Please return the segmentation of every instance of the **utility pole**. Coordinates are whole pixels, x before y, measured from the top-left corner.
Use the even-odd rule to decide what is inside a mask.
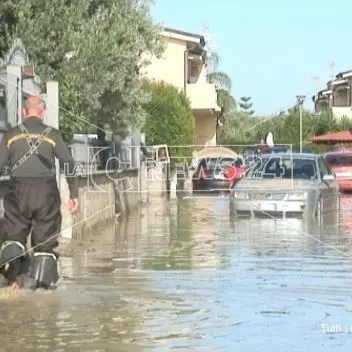
[[[299,106],[300,130],[300,153],[302,153],[303,145],[303,133],[302,118],[303,112],[302,110],[305,98],[307,97],[303,95],[296,95],[297,103]]]

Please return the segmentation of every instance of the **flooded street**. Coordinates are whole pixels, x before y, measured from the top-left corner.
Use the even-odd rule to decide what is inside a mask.
[[[52,293],[25,292],[18,298],[0,301],[1,351],[157,351],[304,351],[348,351],[352,338],[352,199],[346,198],[342,201],[341,232],[334,226],[319,229],[313,226],[305,226],[301,220],[239,220],[235,222],[229,218],[228,198],[201,197],[185,199],[176,203],[159,202],[124,221],[90,233],[83,241],[76,241],[71,257],[62,257],[61,263],[64,279],[58,290]]]

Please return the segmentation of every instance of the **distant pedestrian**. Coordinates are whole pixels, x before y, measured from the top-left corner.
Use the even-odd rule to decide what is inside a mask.
[[[235,161],[234,165],[229,165],[225,171],[224,174],[225,176],[228,180],[230,188],[231,188],[238,182],[240,178],[244,176],[246,170],[243,165],[243,162],[241,158],[239,158]]]

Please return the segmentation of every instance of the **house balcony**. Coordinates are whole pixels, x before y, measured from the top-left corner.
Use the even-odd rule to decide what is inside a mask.
[[[221,109],[217,103],[217,94],[216,89],[214,84],[204,83],[206,84],[198,83],[194,83],[196,84],[188,83],[186,89],[186,93],[191,103],[192,110],[204,111],[205,110],[212,110],[220,114]]]
[[[333,114],[336,119],[339,119],[344,116],[352,120],[352,71],[345,71],[347,72],[342,72],[336,75],[336,77],[328,82],[326,89],[321,90],[313,97],[313,101],[315,106],[315,112],[320,113],[331,109]]]
[[[315,112],[317,113],[321,113],[329,111],[331,104],[331,100],[329,96],[322,96],[313,100],[315,107]]]
[[[313,101],[315,108],[315,112],[318,113],[324,112],[329,110],[331,103],[332,90],[325,89],[320,91],[313,97]]]
[[[351,88],[351,84],[348,79],[343,79],[341,80],[336,80],[332,82],[333,87],[332,100],[332,110],[335,117],[339,118],[345,116],[352,119],[352,109]]]
[[[330,106],[329,101],[323,100],[319,100],[315,102],[315,112],[318,113],[323,113],[329,111]]]

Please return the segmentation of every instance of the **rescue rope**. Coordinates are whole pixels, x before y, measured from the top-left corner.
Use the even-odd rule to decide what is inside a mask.
[[[24,255],[28,253],[32,250],[50,241],[61,234],[66,230],[73,228],[89,220],[94,217],[98,214],[104,211],[115,207],[115,205],[111,205],[109,206],[104,208],[97,211],[93,214],[86,218],[70,226],[63,229],[59,232],[50,236],[44,241],[36,245],[29,248],[30,249],[25,250],[23,254],[17,256],[6,262],[1,265],[0,264],[0,268],[1,268],[20,258]]]

